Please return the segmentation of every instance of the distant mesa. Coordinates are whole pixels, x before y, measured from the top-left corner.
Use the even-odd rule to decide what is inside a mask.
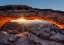
[[[15,20],[20,18],[23,17],[28,20],[34,20],[35,19],[44,20],[48,22],[52,22],[51,23],[56,25],[62,29],[64,29],[64,12],[62,11],[58,11],[50,9],[43,9],[33,8],[26,5],[6,5],[4,6],[0,6],[0,27],[1,27],[6,23],[12,21],[10,20]]]

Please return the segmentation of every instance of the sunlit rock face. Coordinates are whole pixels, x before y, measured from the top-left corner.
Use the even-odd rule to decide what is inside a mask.
[[[50,9],[40,9],[34,8],[24,5],[7,5],[5,6],[0,6],[0,27],[2,27],[5,23],[10,21],[13,20],[20,19],[18,18],[24,17],[25,19],[32,20],[37,19],[42,20],[46,20],[44,21],[50,22],[56,25],[62,29],[64,29],[64,12],[60,11],[58,11]]]

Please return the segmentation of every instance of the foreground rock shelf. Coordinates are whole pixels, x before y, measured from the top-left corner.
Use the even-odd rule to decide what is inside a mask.
[[[46,31],[46,27],[45,29],[35,30],[31,30],[27,32],[17,33],[18,34],[8,33],[8,32],[4,30],[0,31],[0,45],[64,45],[64,34],[59,32],[58,30],[49,30],[47,29]],[[0,28],[0,30],[1,30],[1,29]],[[63,30],[63,32],[64,32],[64,31]]]

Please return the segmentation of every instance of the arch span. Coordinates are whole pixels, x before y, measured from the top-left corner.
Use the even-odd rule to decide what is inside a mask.
[[[26,15],[24,18],[28,20],[32,20],[37,19],[46,21],[56,25],[62,29],[64,28],[64,24],[60,23],[61,22],[56,21],[46,18],[39,16],[30,16],[26,17]],[[20,16],[21,17],[9,16],[11,17],[5,16],[0,16],[0,27],[1,27],[6,23],[12,21],[10,20],[15,20],[23,17]]]
[[[58,11],[50,9],[40,9],[34,8],[24,5],[9,5],[5,6],[0,6],[0,27],[1,27],[6,23],[12,20],[15,20],[20,18],[23,17],[28,20],[34,20],[35,19],[44,20],[48,22],[52,22],[51,23],[56,25],[62,29],[64,29],[64,12],[62,11]]]

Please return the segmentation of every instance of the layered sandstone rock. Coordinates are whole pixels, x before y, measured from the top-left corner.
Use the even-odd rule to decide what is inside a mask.
[[[34,8],[24,5],[7,5],[5,6],[0,6],[0,27],[2,27],[5,23],[10,21],[13,20],[20,19],[18,18],[24,17],[26,19],[31,20],[32,19],[33,20],[37,18],[37,19],[44,20],[48,22],[50,22],[58,26],[62,29],[64,28],[64,12],[60,11],[58,11],[50,9],[40,9]]]

